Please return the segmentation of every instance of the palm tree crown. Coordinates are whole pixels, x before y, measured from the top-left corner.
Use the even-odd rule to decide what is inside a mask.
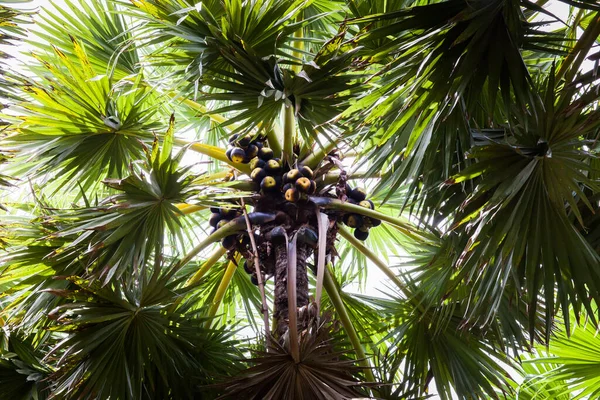
[[[2,220],[0,238],[0,398],[21,399],[422,399],[434,392],[441,398],[595,398],[600,390],[593,368],[597,365],[597,305],[600,301],[600,226],[596,212],[600,191],[597,137],[600,128],[597,45],[600,37],[600,5],[585,0],[426,0],[69,0],[28,12],[26,1],[0,1],[0,46],[24,43],[31,48],[20,64],[0,57]],[[369,273],[386,277],[364,291]]]

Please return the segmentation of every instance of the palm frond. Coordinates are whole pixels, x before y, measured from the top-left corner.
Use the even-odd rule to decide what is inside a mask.
[[[156,249],[161,249],[165,243],[165,230],[175,237],[181,238],[182,223],[179,219],[183,214],[175,205],[184,202],[199,190],[193,183],[193,176],[189,174],[189,167],[179,167],[179,163],[184,154],[185,148],[172,158],[171,151],[174,132],[174,120],[173,117],[161,149],[156,139],[151,150],[146,149],[146,159],[144,164],[136,163],[131,165],[129,176],[121,180],[111,179],[103,182],[120,193],[102,200],[98,206],[79,209],[51,217],[66,226],[54,235],[58,237],[70,237],[74,235],[78,238],[58,252],[58,257],[69,254],[75,257],[86,257],[91,272],[109,282],[113,276],[119,277],[129,268],[141,268]]]
[[[52,378],[56,386],[54,394],[101,399],[112,397],[125,398],[140,398],[148,395],[152,398],[175,399],[190,397],[197,390],[196,385],[210,384],[220,375],[225,376],[236,370],[232,363],[236,354],[231,331],[204,327],[206,320],[201,309],[192,309],[185,303],[173,308],[174,301],[186,291],[177,290],[177,281],[170,279],[174,269],[166,268],[165,273],[156,268],[148,280],[142,279],[138,285],[121,284],[113,288],[74,277],[70,279],[77,288],[73,290],[56,293],[67,300],[50,314],[56,321],[51,330],[67,336],[53,348],[51,359],[57,368]]]
[[[2,141],[5,148],[18,151],[20,164],[19,172],[58,181],[58,190],[65,185],[74,186],[78,181],[85,190],[89,189],[101,179],[106,177],[117,178],[122,176],[130,162],[141,155],[139,141],[150,142],[153,138],[153,132],[164,127],[160,122],[160,104],[152,90],[142,84],[142,73],[132,79],[115,82],[106,75],[106,71],[97,71],[91,63],[81,42],[73,40],[71,50],[77,55],[77,62],[58,49],[54,48],[55,59],[37,58],[46,67],[45,84],[31,83],[26,90],[32,101],[23,102],[15,107],[16,117],[5,117],[14,124],[9,130],[9,136]]]
[[[51,390],[47,378],[53,370],[42,361],[43,355],[41,351],[35,349],[31,338],[24,339],[19,337],[17,332],[12,332],[8,334],[3,330],[0,337],[0,387],[2,390],[2,396],[17,400],[24,400],[35,399],[44,400],[49,397]]]
[[[525,370],[535,371],[530,380],[522,385],[529,393],[535,388],[539,388],[535,398],[569,398],[576,399],[597,397],[600,392],[600,380],[594,372],[600,362],[600,354],[598,350],[598,338],[596,330],[591,324],[581,323],[576,326],[570,331],[562,329],[556,333],[556,337],[545,351],[540,350],[535,356],[524,361]],[[540,391],[544,395],[537,395]]]
[[[67,0],[62,4],[44,8],[36,25],[39,29],[35,31],[36,39],[28,41],[40,53],[52,54],[57,47],[66,57],[75,62],[79,61],[77,51],[73,46],[73,39],[79,41],[85,48],[88,61],[99,75],[104,74],[118,81],[139,71],[140,56],[137,47],[133,45],[131,29],[123,16],[121,7],[115,2],[103,0],[84,1],[74,0]]]
[[[478,205],[469,211],[469,217],[455,222],[459,225],[464,224],[471,237],[460,257],[461,278],[474,281],[472,311],[478,308],[482,299],[487,299],[484,321],[489,319],[502,291],[511,278],[516,280],[520,298],[527,298],[532,319],[538,303],[538,295],[543,293],[546,305],[546,332],[549,336],[556,301],[567,315],[569,302],[574,308],[577,316],[583,306],[592,315],[591,299],[598,301],[599,293],[594,283],[599,273],[598,254],[591,248],[578,229],[583,223],[579,208],[592,207],[584,190],[598,192],[598,184],[585,176],[591,167],[587,161],[596,156],[586,138],[595,136],[598,125],[598,116],[577,100],[569,102],[569,89],[555,100],[555,84],[552,74],[546,84],[545,101],[538,106],[547,110],[530,117],[514,112],[521,117],[509,123],[510,136],[502,140],[488,139],[471,149],[471,157],[478,161],[448,182],[453,184],[463,180],[481,177],[475,189],[460,208],[466,209],[471,205]],[[555,288],[559,291],[555,300]],[[569,326],[568,316],[564,321]]]

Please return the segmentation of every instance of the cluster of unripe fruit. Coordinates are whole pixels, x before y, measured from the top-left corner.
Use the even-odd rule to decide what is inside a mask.
[[[212,214],[209,220],[210,225],[216,230],[222,227],[233,219],[242,215],[241,211],[234,208],[224,207],[211,207]],[[251,243],[248,234],[244,232],[226,236],[226,237],[221,240],[221,245],[227,250],[241,249],[246,248],[250,249]],[[258,285],[258,282],[255,270],[253,266],[252,260],[248,259],[243,261],[243,267],[246,272],[251,275],[251,281],[254,285]]]
[[[312,170],[307,166],[303,166],[298,169],[292,169],[283,175],[283,184],[282,191],[286,200],[294,203],[302,200],[306,200],[306,196],[314,194],[316,191],[316,183],[314,180],[314,175]]]
[[[355,238],[365,241],[368,237],[370,228],[375,227],[381,224],[381,220],[374,218],[364,216],[354,213],[348,213],[343,216],[342,221],[349,227],[354,229],[354,234]],[[346,193],[349,202],[373,210],[374,208],[374,203],[370,200],[366,200],[366,194],[362,189],[358,188],[353,189],[348,185],[346,185]]]
[[[292,169],[285,172],[280,158],[275,158],[272,149],[264,146],[264,137],[260,137],[254,138],[250,135],[241,136],[237,135],[233,135],[229,140],[230,146],[226,152],[228,159],[234,163],[239,163],[250,164],[251,170],[251,179],[259,185],[263,194],[273,194],[280,191],[283,192],[285,199],[290,202],[296,202],[305,199],[307,195],[313,195],[316,191],[316,185],[313,172],[308,166],[302,166],[297,169]]]
[[[238,164],[248,164],[252,160],[258,156],[262,158],[273,158],[273,151],[269,148],[264,146],[264,137],[259,136],[255,138],[251,135],[240,136],[239,134],[233,134],[229,140],[230,147],[227,149],[226,154],[227,158],[232,162]]]
[[[212,214],[209,220],[209,224],[214,228],[213,232],[218,229],[222,227],[233,219],[242,215],[241,211],[240,211],[235,208],[231,207],[211,207]],[[231,250],[235,248],[239,242],[239,234],[232,234],[222,239],[221,243],[224,248],[228,250]],[[249,244],[249,238],[243,234],[242,241],[247,240]]]
[[[303,166],[299,169],[292,169],[287,172],[282,173],[283,168],[279,159],[275,158],[266,160],[259,157],[257,160],[252,162],[254,168],[251,173],[251,178],[254,182],[258,183],[263,194],[273,194],[280,191],[283,192],[285,199],[290,202],[296,202],[305,199],[307,195],[313,195],[316,191],[316,184],[313,178],[313,172],[308,166]]]

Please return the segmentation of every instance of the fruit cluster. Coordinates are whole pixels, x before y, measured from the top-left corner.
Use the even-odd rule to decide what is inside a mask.
[[[232,206],[230,207],[211,207],[212,214],[209,220],[209,224],[216,230],[222,227],[233,219],[243,214],[238,210]],[[234,249],[239,242],[239,234],[233,234],[226,237],[222,239],[222,245],[225,249],[230,250]]]
[[[303,166],[298,169],[292,169],[283,175],[283,186],[282,191],[286,200],[289,202],[297,202],[301,200],[305,200],[307,195],[313,195],[316,191],[316,183],[314,180],[314,175],[312,170],[307,166]]]
[[[231,162],[238,163],[250,164],[251,170],[251,179],[260,186],[260,189],[263,194],[273,194],[280,191],[283,192],[285,199],[290,202],[297,202],[316,192],[316,185],[313,172],[308,166],[302,166],[298,169],[291,169],[286,172],[279,158],[275,158],[272,150],[264,145],[264,137],[260,137],[254,138],[250,135],[241,136],[236,134],[231,137],[229,141],[231,146],[226,150],[226,155]]]
[[[269,152],[264,152],[251,162],[252,171],[250,176],[253,181],[260,185],[260,188],[263,194],[277,192],[281,186],[281,177],[282,169],[281,160],[278,158],[273,158],[273,151],[267,148]]]
[[[297,202],[316,192],[316,183],[313,179],[313,172],[308,166],[303,166],[298,169],[294,169],[284,172],[280,159],[276,158],[272,158],[272,151],[265,155],[267,157],[259,155],[256,160],[252,160],[251,164],[252,170],[251,175],[251,179],[259,185],[263,194],[273,194],[280,191],[283,192],[285,199],[290,202]]]
[[[365,241],[368,237],[370,228],[375,227],[381,224],[381,220],[374,218],[364,216],[354,213],[347,213],[349,214],[344,214],[343,219],[344,224],[351,228],[355,228],[354,235],[357,239]],[[358,188],[352,189],[348,184],[346,187],[346,192],[349,202],[353,203],[372,210],[374,209],[374,203],[370,200],[366,200],[366,194],[362,189]]]
[[[249,164],[256,156],[263,157],[270,155],[269,159],[273,157],[273,153],[272,150],[264,146],[264,138],[260,136],[255,138],[251,135],[240,136],[239,134],[234,134],[229,140],[230,147],[227,149],[226,154],[227,158],[232,162],[238,164]]]

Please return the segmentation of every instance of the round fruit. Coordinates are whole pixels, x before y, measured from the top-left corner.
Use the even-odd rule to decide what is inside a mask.
[[[268,161],[266,166],[265,169],[267,173],[271,175],[279,173],[281,169],[281,167],[280,163],[273,159],[272,159]]]
[[[229,235],[222,239],[221,243],[224,248],[228,250],[232,250],[236,247],[237,243],[237,239],[236,235]]]
[[[246,273],[251,274],[253,273],[255,269],[254,268],[252,264],[249,260],[244,260],[243,267]]]
[[[236,147],[232,149],[230,158],[233,163],[243,163],[246,157],[246,154],[244,150]]]
[[[250,166],[252,170],[256,168],[263,168],[266,166],[266,162],[265,161],[260,159],[261,158],[253,158],[250,163]]]
[[[286,190],[288,190],[295,187],[296,186],[292,183],[287,183],[283,186],[282,191],[284,193],[288,191]]]
[[[249,236],[247,234],[243,234],[245,235],[242,235],[241,241],[240,243],[244,246],[249,246],[251,245],[251,241]]]
[[[273,150],[267,147],[262,147],[264,148],[259,149],[258,153],[258,157],[263,160],[266,161],[271,160],[274,156]]]
[[[210,207],[210,211],[213,213],[220,213],[220,208],[216,207]]]
[[[277,182],[275,178],[271,176],[266,176],[261,182],[260,187],[261,185],[261,189],[268,192],[272,191],[277,190]]]
[[[350,192],[349,197],[358,202],[360,202],[366,199],[366,193],[363,189],[359,188],[355,188]]]
[[[366,208],[373,210],[374,210],[374,203],[370,200],[362,200],[364,201],[360,201],[359,205]]]
[[[227,207],[221,207],[219,211],[223,218],[231,219],[237,216],[237,211],[234,207],[230,206],[225,206]]]
[[[292,183],[296,182],[296,180],[302,177],[302,175],[298,169],[292,169],[285,175],[284,179],[284,183]]]
[[[252,284],[256,285],[257,287],[259,283],[258,284],[258,280],[256,276],[257,275],[251,275],[251,280]]]
[[[255,182],[260,183],[267,175],[266,171],[264,169],[260,168],[256,168],[252,170],[251,175],[251,179]]]
[[[344,214],[342,217],[342,222],[346,225],[348,225],[349,216],[352,214]]]
[[[303,193],[307,193],[310,189],[311,184],[311,180],[305,177],[302,177],[297,180],[295,184],[297,189],[301,192]]]
[[[372,226],[375,227],[379,226],[379,224],[380,226],[382,221],[379,219],[374,218],[370,218]]]
[[[252,136],[250,135],[246,135],[242,137],[237,141],[237,142],[239,146],[245,148],[249,146],[252,140]]]
[[[366,231],[359,229],[355,229],[354,231],[354,235],[356,239],[358,239],[362,241],[366,240],[368,238],[369,234],[368,230]]]
[[[306,177],[312,180],[313,178],[314,180],[314,174],[312,170],[312,169],[307,166],[302,166],[300,169],[300,171],[304,177]]]
[[[285,199],[290,202],[297,202],[300,198],[300,193],[297,189],[293,188],[291,188],[285,191]]]
[[[363,219],[360,215],[356,214],[348,214],[345,223],[348,226],[352,228],[357,228],[363,225]]]
[[[309,189],[307,193],[311,195],[315,193],[316,191],[316,184],[314,180],[311,180]]]
[[[209,221],[210,226],[215,227],[216,227],[218,223],[222,220],[222,216],[218,213],[213,213],[210,218]]]
[[[239,137],[239,134],[235,134],[233,135],[229,138],[229,142],[232,146]]]
[[[232,161],[232,152],[234,148],[228,148],[225,153],[227,158],[231,161]]]
[[[259,150],[257,146],[253,144],[251,144],[247,147],[246,152],[246,156],[248,159],[252,159],[256,157],[257,157],[258,153]]]

